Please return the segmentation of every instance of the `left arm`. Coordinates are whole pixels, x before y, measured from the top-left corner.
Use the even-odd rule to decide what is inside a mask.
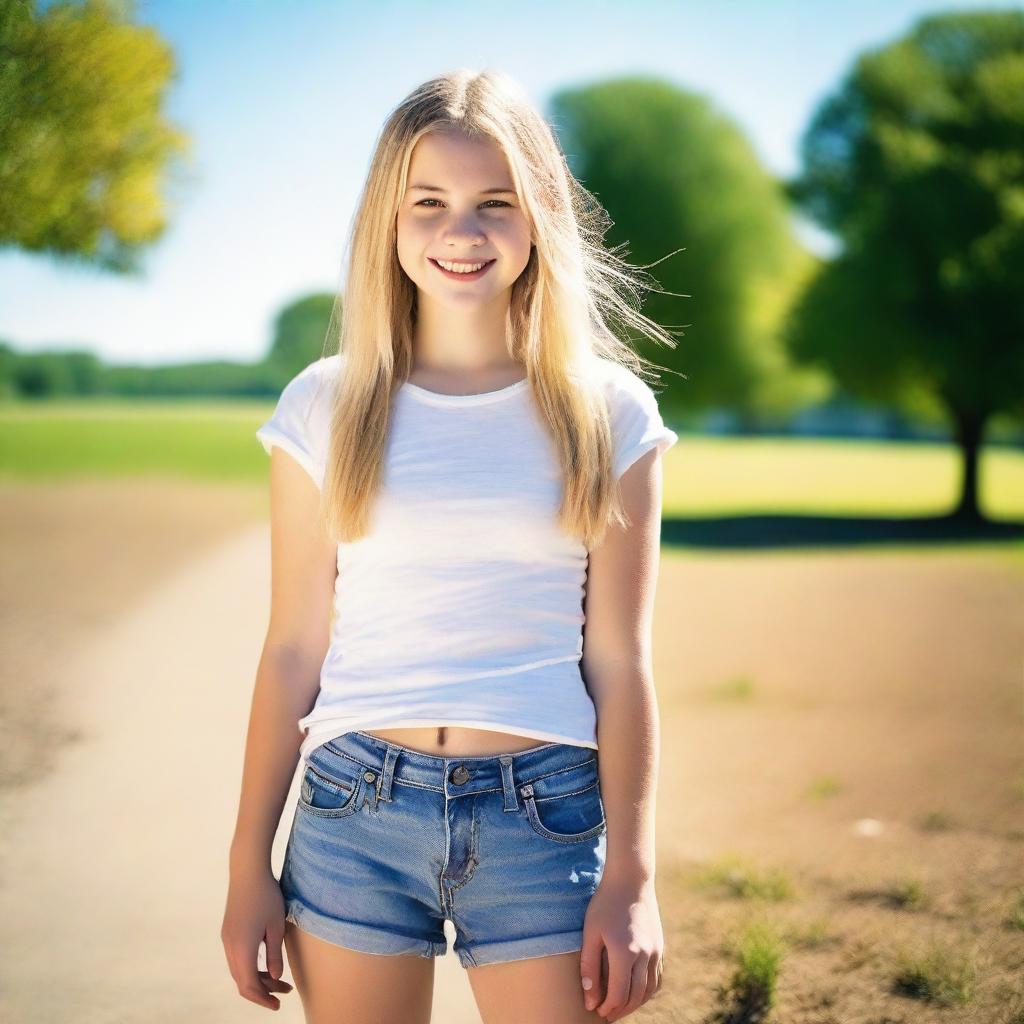
[[[660,545],[662,486],[661,460],[654,449],[638,459],[621,477],[622,506],[631,524],[626,529],[610,525],[601,546],[590,551],[586,590],[584,648],[580,669],[597,710],[600,784],[607,822],[607,853],[603,877],[588,909],[580,974],[594,983],[585,994],[585,1005],[612,1020],[632,1012],[660,989],[664,942],[654,889],[655,861],[655,794],[660,760],[658,714],[653,675],[651,634]],[[607,977],[602,978],[602,948],[607,956]]]

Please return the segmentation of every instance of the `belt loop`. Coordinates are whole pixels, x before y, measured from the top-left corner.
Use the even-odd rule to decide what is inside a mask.
[[[504,801],[503,811],[512,811],[520,809],[512,771],[513,755],[509,754],[502,754],[497,756],[500,763]]]
[[[399,753],[399,747],[390,742],[385,741],[387,746],[383,765],[378,782],[378,800],[392,801],[391,786],[395,763]]]

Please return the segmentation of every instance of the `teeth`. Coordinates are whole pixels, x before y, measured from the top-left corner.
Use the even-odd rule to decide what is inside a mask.
[[[449,263],[438,260],[436,262],[442,267],[450,272],[463,273],[471,273],[477,271],[486,265],[487,261],[472,265]]]

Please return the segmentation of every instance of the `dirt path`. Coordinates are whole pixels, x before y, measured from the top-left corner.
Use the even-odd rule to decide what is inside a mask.
[[[226,880],[226,854],[237,804],[246,719],[265,618],[269,535],[266,525],[257,525],[184,568],[97,635],[67,667],[75,685],[66,707],[82,738],[61,748],[53,773],[30,788],[14,810],[12,841],[3,860],[5,885],[0,893],[3,1019],[20,1024],[72,1020],[79,1024],[131,1021],[222,1024],[254,1020],[261,1011],[240,998],[226,970],[219,935]],[[468,983],[454,954],[437,964],[436,1020],[460,1024],[478,1022]],[[274,870],[280,870],[297,789],[294,783],[274,848]],[[302,1021],[298,995],[294,992],[274,1019]]]
[[[778,1019],[794,1024],[876,1024],[880,1021],[1009,1024],[1015,999],[1023,1009],[1021,933],[1006,920],[1019,887],[1024,824],[1021,675],[1024,646],[1024,578],[1018,565],[993,552],[770,552],[737,556],[664,552],[654,630],[663,756],[658,802],[658,893],[672,966],[652,1020],[705,1024],[735,964],[726,947],[751,905],[693,885],[693,872],[724,854],[739,854],[795,883],[795,895],[768,909],[804,937],[786,954],[779,987]],[[37,491],[19,493],[18,516],[5,507],[4,558],[5,647],[6,707],[17,709],[0,800],[0,1019],[16,1024],[252,1021],[260,1011],[236,995],[218,939],[247,715],[269,590],[269,529],[250,493],[235,497],[201,489],[86,491],[85,519]],[[975,1001],[961,1009],[944,1009],[892,992],[894,953],[929,937],[981,949]],[[454,954],[438,959],[434,1019],[439,1024],[479,1024],[467,980]],[[279,871],[297,788],[294,782],[274,849],[274,868]],[[303,1020],[296,992],[278,1017]],[[920,887],[921,905],[899,902]]]
[[[29,788],[10,811],[13,819],[0,893],[3,1018],[19,1024],[72,1020],[79,1024],[135,1020],[153,1023],[252,1021],[262,1011],[238,997],[225,964],[219,936],[226,882],[226,856],[234,821],[249,700],[266,613],[269,531],[259,524],[183,568],[100,633],[69,666],[68,713],[82,737],[61,747],[53,772]],[[439,962],[435,987],[437,1020],[458,1024],[478,1023],[468,984],[454,954]],[[297,786],[293,786],[273,851],[275,873],[280,869]],[[302,1021],[298,994],[292,993],[275,1019]]]

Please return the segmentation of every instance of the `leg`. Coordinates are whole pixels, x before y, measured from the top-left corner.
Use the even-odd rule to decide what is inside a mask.
[[[484,1024],[522,1024],[527,1021],[531,1024],[591,1024],[605,1021],[598,1013],[585,1009],[580,981],[580,950],[576,951],[467,968],[470,984]]]
[[[296,989],[302,1001],[306,1024],[429,1024],[432,1004],[434,973],[434,959],[415,955],[387,955],[358,952],[326,941],[298,928],[292,921],[286,921],[284,941],[288,963]]]

